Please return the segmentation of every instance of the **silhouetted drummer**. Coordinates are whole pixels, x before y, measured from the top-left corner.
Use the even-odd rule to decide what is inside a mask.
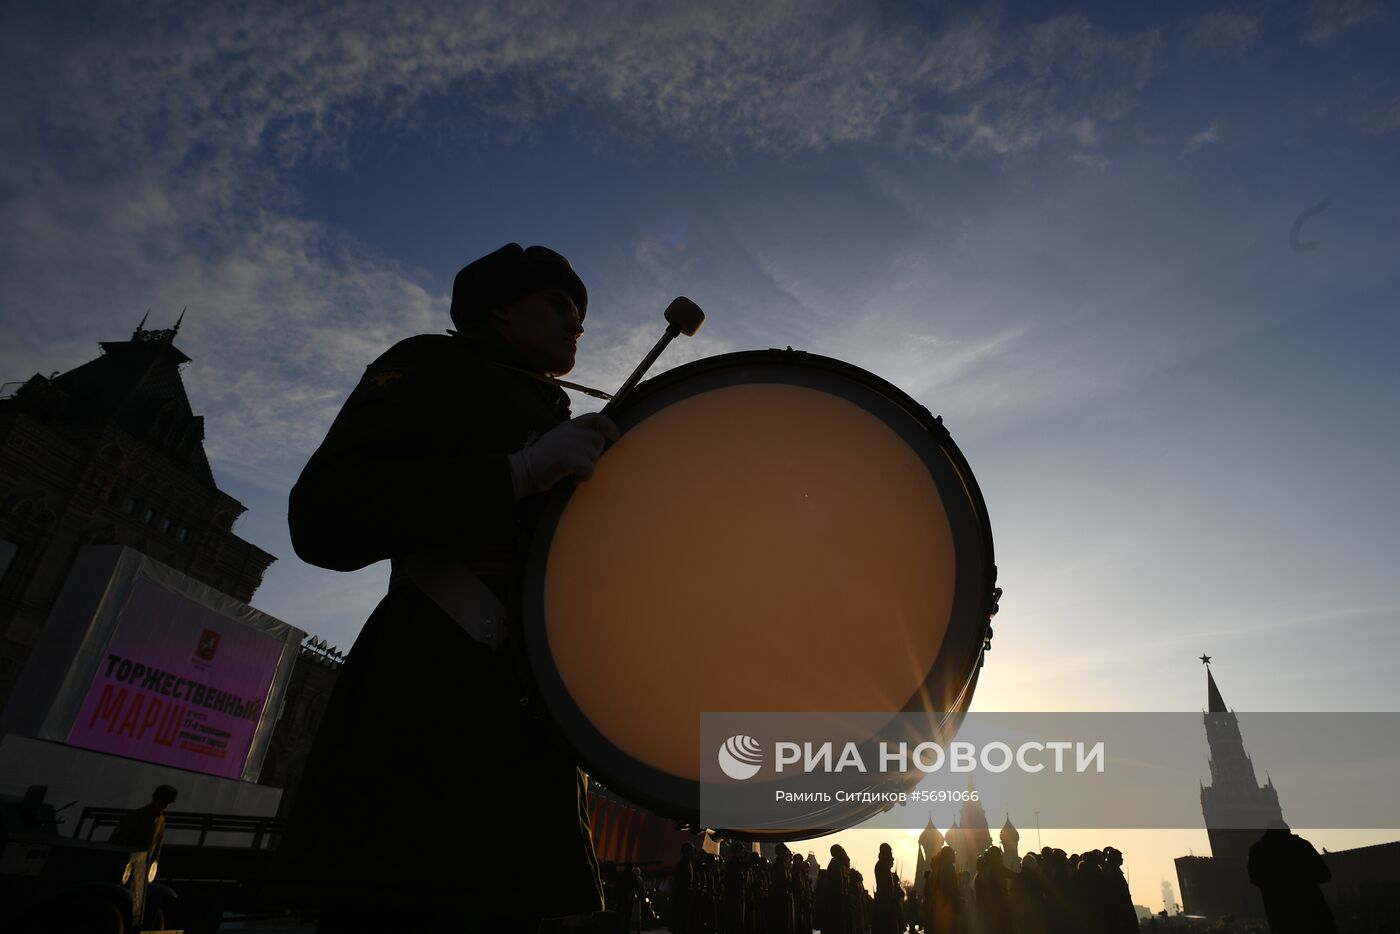
[[[293,545],[302,560],[345,572],[390,559],[389,591],[365,625],[342,669],[303,777],[280,862],[285,877],[315,882],[327,903],[321,930],[537,931],[541,918],[587,913],[602,908],[601,888],[588,825],[586,779],[538,715],[505,614],[518,546],[532,527],[542,493],[567,476],[587,478],[616,426],[598,413],[571,419],[568,396],[542,376],[571,371],[588,304],[586,287],[563,256],[543,247],[510,244],[464,267],[454,281],[451,315],[456,334],[414,336],[395,345],[369,365],[291,493],[289,516]],[[551,883],[537,891],[518,867],[531,865],[545,853]],[[412,788],[412,820],[407,819],[405,788]]]

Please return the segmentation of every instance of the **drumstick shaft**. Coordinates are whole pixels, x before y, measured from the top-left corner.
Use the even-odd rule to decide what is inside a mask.
[[[665,333],[601,411],[606,414],[614,410],[630,392],[671,341],[681,333],[692,336],[698,331],[705,318],[703,310],[691,300],[683,296],[678,296],[668,306],[664,313],[667,326]]]
[[[613,396],[611,400],[603,407],[602,412],[606,414],[615,409],[620,403],[631,391],[672,340],[679,334],[679,329],[674,325],[668,325],[665,333]]]

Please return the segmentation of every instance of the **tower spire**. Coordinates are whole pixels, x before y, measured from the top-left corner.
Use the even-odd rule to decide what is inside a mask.
[[[1208,679],[1208,712],[1213,713],[1226,713],[1228,710],[1215,682],[1212,675],[1208,669],[1207,675]]]
[[[1208,710],[1203,715],[1210,755],[1209,764],[1212,784],[1200,786],[1202,809],[1213,856],[1243,866],[1250,848],[1270,821],[1283,819],[1277,792],[1270,782],[1259,786],[1252,760],[1245,748],[1237,717],[1225,704],[1212,673],[1207,669]],[[1203,664],[1210,656],[1202,656]]]
[[[182,310],[176,322],[171,330],[172,336],[179,331],[184,315],[188,308],[187,304]]]
[[[133,333],[132,340],[136,340],[145,328],[151,309],[149,306]]]

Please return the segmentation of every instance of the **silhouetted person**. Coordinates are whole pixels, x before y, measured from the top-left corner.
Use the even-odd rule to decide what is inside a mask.
[[[775,847],[775,856],[768,870],[767,882],[769,917],[764,929],[769,934],[794,934],[796,922],[796,883],[792,861],[792,853],[784,843],[778,843]]]
[[[963,930],[975,932],[974,918],[976,906],[972,882],[972,873],[967,870],[961,870],[957,874],[961,913],[960,923]]]
[[[743,859],[736,855],[731,854],[724,864],[720,914],[720,930],[726,934],[743,934],[746,928],[746,898],[748,885],[746,877],[746,866]]]
[[[617,904],[611,907],[618,914],[618,930],[624,934],[630,934],[634,928],[640,929],[640,919],[646,915],[641,910],[645,896],[645,887],[640,868],[636,866],[628,868],[617,868],[614,882]]]
[[[1104,847],[1104,861],[1102,867],[1106,888],[1107,903],[1105,913],[1107,920],[1106,928],[1109,934],[1132,934],[1139,929],[1140,925],[1132,900],[1127,880],[1122,870],[1123,860],[1122,853],[1113,847]]]
[[[160,859],[166,823],[164,812],[178,797],[177,789],[168,785],[160,785],[154,789],[151,801],[140,808],[133,810],[118,823],[111,836],[110,842],[146,851],[148,855],[147,866],[155,863]]]
[[[990,846],[977,859],[977,869],[973,884],[979,934],[1012,934],[1012,926],[1003,851],[997,846]]]
[[[1251,883],[1259,887],[1272,934],[1335,934],[1337,929],[1333,915],[1319,887],[1331,879],[1331,872],[1310,842],[1292,833],[1283,821],[1273,821],[1260,839],[1250,847],[1247,867]]]
[[[812,886],[806,862],[800,854],[793,853],[791,857],[791,874],[794,910],[794,934],[812,934],[813,926]]]
[[[960,934],[964,929],[964,911],[962,894],[960,890],[954,850],[946,845],[935,857],[932,872],[932,884],[929,902],[930,929],[941,934]]]
[[[898,934],[902,927],[902,892],[894,870],[895,863],[891,846],[887,843],[881,843],[879,849],[879,854],[874,870],[875,888],[871,929],[874,934]]]
[[[746,876],[747,888],[746,911],[746,931],[750,934],[761,934],[768,931],[771,920],[771,876],[768,861],[758,853],[752,851],[747,855],[748,869]]]
[[[870,898],[864,884],[864,876],[856,869],[852,867],[850,871],[851,889],[851,897],[849,902],[850,916],[850,929],[858,934],[866,934],[870,929],[869,925],[870,915]]]
[[[916,927],[922,923],[923,901],[923,888],[921,880],[914,880],[904,897],[903,910],[903,925],[901,929],[909,934],[915,934]]]
[[[532,530],[546,491],[566,476],[587,477],[614,427],[600,414],[571,419],[567,395],[543,376],[570,371],[587,306],[587,291],[564,257],[544,248],[509,245],[464,267],[454,282],[451,316],[457,334],[420,335],[401,341],[370,364],[290,494],[289,522],[294,549],[308,563],[345,572],[390,559],[389,591],[364,626],[340,673],[309,758],[279,856],[284,877],[312,880],[323,890],[323,931],[439,929],[536,932],[542,918],[588,913],[602,907],[601,887],[588,824],[585,777],[538,708],[512,623],[501,625],[522,542]],[[517,867],[531,865],[548,852],[550,885],[537,888]],[[431,813],[431,820],[407,820],[404,788],[412,787],[412,814]],[[476,883],[469,899],[461,888],[465,878]]]
[[[919,892],[919,925],[925,932],[934,930],[933,906],[934,888],[933,866],[938,858],[936,853],[929,861],[930,868],[925,869],[923,879],[917,885]]]
[[[817,909],[816,926],[825,934],[854,934],[852,907],[851,870],[849,858],[840,844],[833,844],[830,849],[831,861],[820,873],[816,889]]]
[[[694,922],[696,934],[709,934],[720,930],[719,921],[719,909],[721,890],[721,874],[720,859],[717,854],[701,853],[700,858],[701,870],[699,874],[700,892],[699,913]]]
[[[1070,866],[1064,850],[1047,846],[1041,849],[1042,878],[1044,885],[1047,928],[1052,931],[1076,930],[1077,921],[1073,909],[1070,878]]]
[[[1104,934],[1102,903],[1101,873],[1097,863],[1088,855],[1081,856],[1070,874],[1068,890],[1071,912],[1077,930],[1087,934]]]
[[[31,785],[26,788],[20,805],[16,814],[19,823],[19,827],[12,827],[11,830],[42,831],[55,834],[59,834],[59,822],[54,808],[46,803],[48,785]]]
[[[1012,927],[1016,934],[1049,934],[1047,916],[1045,887],[1038,856],[1029,852],[1022,859],[1020,872],[1012,875],[1009,885],[1008,899],[1011,913]]]
[[[695,878],[695,847],[689,842],[684,842],[681,847],[680,857],[673,872],[670,895],[670,916],[669,929],[675,934],[693,934],[690,919]]]

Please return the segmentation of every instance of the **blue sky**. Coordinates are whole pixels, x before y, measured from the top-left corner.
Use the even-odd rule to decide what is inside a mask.
[[[722,351],[787,345],[846,359],[892,380],[946,419],[988,498],[1005,596],[977,705],[983,709],[1194,709],[1205,701],[1195,655],[1211,652],[1228,701],[1250,709],[1399,709],[1400,629],[1397,391],[1400,105],[1396,12],[1380,2],[981,6],[823,3],[614,3],[241,5],[10,4],[0,18],[0,59],[7,104],[0,116],[0,378],[71,368],[129,332],[149,305],[159,326],[190,305],[179,345],[195,359],[185,376],[220,484],[250,507],[237,531],[278,556],[256,604],[345,648],[383,589],[385,567],[343,576],[300,565],[284,532],[285,493],[367,361],[403,335],[444,329],[451,278],[463,263],[507,241],[548,243],[571,258],[593,296],[576,378],[612,388],[653,341],[661,308],[687,293],[710,313],[701,335],[668,351],[663,367]],[[1325,200],[1298,235],[1294,220]]]

